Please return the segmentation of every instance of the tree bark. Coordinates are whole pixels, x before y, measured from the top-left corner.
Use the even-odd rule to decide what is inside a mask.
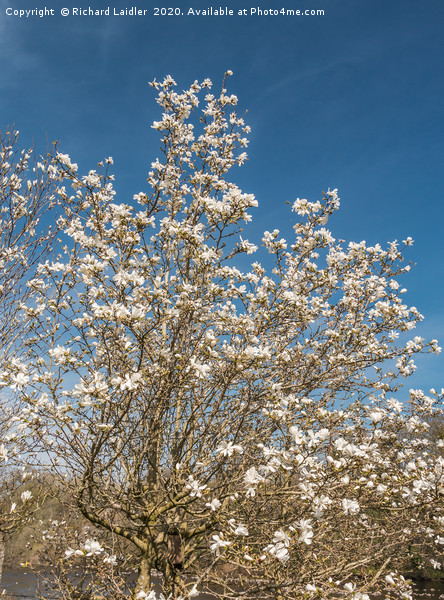
[[[0,533],[0,582],[2,579],[3,567],[5,552],[5,548],[4,537],[2,533]]]
[[[136,599],[139,593],[144,592],[147,596],[150,591],[151,579],[151,575],[152,561],[153,557],[152,554],[144,554],[141,558],[139,565],[136,585],[133,591],[132,596],[133,599]]]

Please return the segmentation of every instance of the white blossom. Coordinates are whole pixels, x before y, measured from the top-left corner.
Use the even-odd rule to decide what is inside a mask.
[[[32,498],[32,494],[31,491],[27,490],[21,493],[21,498],[22,502],[26,502],[30,500]]]
[[[237,444],[233,444],[231,441],[227,442],[226,441],[222,441],[216,450],[218,452],[223,456],[230,456],[235,453],[243,454],[243,450],[242,446]]]
[[[216,534],[212,536],[212,543],[210,543],[210,548],[213,553],[217,556],[219,556],[222,550],[232,544],[231,543],[230,541],[223,540],[219,535]]]
[[[221,507],[221,503],[219,499],[215,498],[209,503],[206,503],[206,506],[210,508],[212,511],[216,511]]]
[[[84,549],[86,553],[86,556],[91,556],[93,555],[103,553],[104,549],[101,544],[97,540],[89,539],[85,541],[84,545]]]
[[[356,500],[344,499],[342,501],[342,507],[344,514],[349,515],[351,515],[359,513],[360,509],[360,505],[359,504]]]

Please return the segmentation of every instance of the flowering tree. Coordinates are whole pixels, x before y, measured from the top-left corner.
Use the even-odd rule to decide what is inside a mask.
[[[424,417],[436,411],[442,397],[413,392],[405,406],[390,396],[414,369],[414,354],[439,350],[437,343],[404,337],[422,319],[418,311],[402,302],[404,291],[396,280],[410,268],[402,265],[404,249],[412,240],[383,247],[337,241],[325,226],[340,204],[336,190],[327,192],[318,202],[297,199],[293,205],[295,239],[286,242],[276,230],[264,234],[265,259],[248,264],[247,256],[261,251],[239,235],[256,200],[227,179],[228,170],[245,162],[248,128],[236,111],[237,99],[225,90],[213,96],[209,79],[179,94],[169,76],[161,83],[153,82],[164,115],[153,127],[162,134],[162,158],[153,162],[148,179],[149,189],[126,203],[116,202],[110,157],[83,178],[67,155],[58,154],[59,195],[67,207],[62,225],[66,247],[54,261],[43,262],[30,285],[34,295],[26,310],[32,330],[27,360],[2,375],[6,386],[20,380],[19,391],[27,406],[21,417],[54,471],[69,479],[78,508],[90,522],[130,541],[138,557],[139,575],[132,596],[138,600],[153,596],[151,574],[155,567],[162,575],[164,593],[174,598],[195,596],[202,589],[225,598],[366,597],[367,591],[387,587],[406,595],[406,584],[396,573],[396,554],[407,553],[419,534],[434,548],[438,550],[442,525],[443,462],[428,454]],[[206,92],[202,109],[198,96]]]
[[[57,198],[54,192],[57,171],[50,156],[45,159],[36,160],[32,149],[19,149],[18,144],[18,131],[10,131],[0,135],[0,367],[12,376],[8,380],[12,390],[17,390],[27,381],[16,368],[20,365],[20,340],[25,336],[27,322],[21,314],[21,304],[31,299],[32,291],[26,284],[35,274],[35,267],[51,249],[56,229],[43,223],[44,216],[54,208]],[[4,537],[18,529],[28,518],[32,503],[23,487],[23,477],[27,478],[29,474],[14,470],[20,450],[20,443],[13,425],[13,418],[16,412],[10,398],[2,396],[0,400],[0,446],[1,484],[0,505],[1,509],[0,524],[0,578],[2,569],[4,550]]]
[[[42,221],[47,212],[54,208],[57,199],[54,193],[54,178],[57,172],[50,155],[47,159],[36,160],[32,149],[19,149],[18,144],[18,131],[9,131],[4,135],[0,135],[0,312],[1,316],[0,333],[0,360],[4,363],[8,354],[17,352],[16,339],[22,335],[25,322],[19,318],[19,306],[31,295],[31,291],[27,286],[27,281],[32,277],[34,268],[51,248],[55,233],[54,228]]]

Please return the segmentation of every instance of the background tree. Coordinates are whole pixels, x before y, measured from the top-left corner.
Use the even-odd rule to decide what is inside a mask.
[[[21,340],[26,336],[27,322],[21,314],[22,303],[29,301],[33,291],[26,285],[34,277],[36,264],[51,251],[56,229],[45,221],[46,214],[55,208],[56,200],[54,178],[57,172],[51,158],[36,160],[32,149],[21,149],[18,144],[18,131],[11,130],[0,136],[0,367],[2,371],[14,370],[20,363]],[[21,473],[12,466],[19,456],[20,444],[12,421],[18,409],[13,406],[11,397],[4,394],[0,397],[0,463],[1,467],[0,524],[0,579],[3,564],[5,536],[13,532],[27,520],[32,503],[29,498],[20,501],[20,491],[25,492],[23,485],[23,473],[27,477],[26,471]],[[10,381],[12,390],[20,389],[26,380],[13,375]]]
[[[33,149],[21,149],[18,144],[18,131],[11,130],[0,136],[0,313],[1,317],[0,332],[0,357],[2,364],[11,353],[16,354],[17,350],[16,341],[23,333],[25,322],[19,317],[20,305],[31,296],[31,291],[27,284],[32,277],[36,266],[51,249],[55,234],[54,217],[52,226],[45,217],[46,213],[55,208],[57,198],[55,194],[54,179],[56,172],[50,155],[45,159],[35,159]]]
[[[362,598],[369,591],[388,585],[405,595],[406,584],[394,574],[389,553],[406,549],[410,532],[395,544],[396,535],[408,526],[413,531],[410,515],[425,503],[434,543],[439,537],[443,465],[430,462],[422,437],[422,414],[433,412],[441,398],[414,397],[408,409],[389,396],[414,369],[413,355],[438,348],[436,341],[398,339],[398,335],[413,329],[422,316],[404,304],[398,278],[410,269],[402,265],[404,249],[412,240],[383,247],[337,241],[324,225],[340,205],[336,190],[327,192],[319,202],[295,201],[295,239],[288,243],[276,230],[264,233],[265,266],[245,258],[259,249],[239,235],[257,201],[226,178],[230,168],[245,161],[248,127],[236,112],[237,98],[223,89],[218,96],[211,94],[209,79],[179,94],[170,76],[161,83],[153,82],[164,116],[153,126],[162,134],[162,158],[153,162],[148,178],[149,192],[136,194],[132,202],[116,204],[109,158],[82,178],[67,155],[58,154],[59,195],[68,208],[62,220],[66,249],[54,260],[41,264],[31,286],[33,297],[26,310],[32,332],[27,360],[3,375],[5,385],[22,380],[20,395],[28,404],[21,416],[53,472],[69,479],[79,511],[91,522],[131,542],[138,556],[139,576],[132,597],[140,600],[152,593],[151,571],[155,568],[162,572],[164,593],[189,598],[204,588],[227,598],[293,598],[314,595]],[[407,426],[415,434],[403,456],[398,437]],[[411,480],[413,460],[420,484]],[[199,109],[199,93],[206,93],[203,109]],[[72,197],[65,189],[66,182],[75,188]]]
[[[0,438],[2,442],[0,446],[1,457],[2,461],[0,475],[1,486],[0,491],[0,581],[2,576],[5,553],[5,543],[10,535],[15,534],[29,522],[37,506],[37,500],[40,494],[34,474],[23,466],[19,468],[13,464],[21,461],[17,460],[18,445],[10,440],[11,430],[10,422],[13,416],[6,413],[8,407],[3,407],[2,412],[3,419],[0,425]],[[8,460],[12,465],[7,464]]]
[[[434,415],[429,421],[429,432],[428,436],[432,445],[435,449],[436,454],[439,456],[444,456],[444,418],[442,412]]]

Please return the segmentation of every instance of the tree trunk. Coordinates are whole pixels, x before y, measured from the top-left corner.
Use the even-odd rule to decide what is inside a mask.
[[[144,554],[141,558],[139,565],[136,585],[134,589],[132,594],[132,598],[137,600],[144,597],[141,593],[142,591],[148,596],[150,592],[151,578],[152,558],[152,554]]]
[[[182,597],[183,587],[184,582],[181,578],[179,571],[168,561],[167,561],[165,570],[163,574],[164,576],[163,587],[163,591],[166,597],[171,599],[171,600]]]
[[[5,551],[5,547],[4,538],[2,533],[0,533],[0,582],[2,578]]]

